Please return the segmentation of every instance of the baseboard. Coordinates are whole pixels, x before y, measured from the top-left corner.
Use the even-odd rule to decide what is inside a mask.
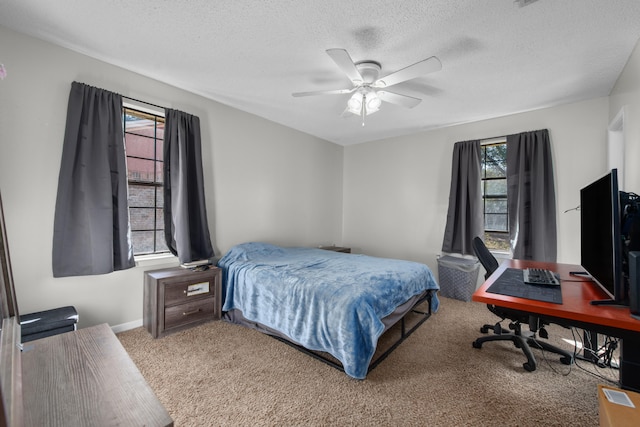
[[[111,328],[114,333],[118,333],[133,329],[139,327],[143,326],[143,321],[144,320],[140,319],[138,320],[121,324],[112,326]]]

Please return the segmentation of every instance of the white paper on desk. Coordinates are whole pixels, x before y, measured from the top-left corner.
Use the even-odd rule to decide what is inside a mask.
[[[608,400],[612,403],[618,404],[624,406],[635,408],[635,406],[626,393],[619,391],[603,388],[603,391]]]

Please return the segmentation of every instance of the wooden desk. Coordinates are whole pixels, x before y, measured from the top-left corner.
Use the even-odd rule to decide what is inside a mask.
[[[590,305],[590,301],[609,298],[607,294],[597,285],[588,279],[570,275],[570,271],[585,271],[578,265],[516,260],[507,260],[473,293],[472,300],[501,307],[510,308],[537,315],[546,321],[567,326],[572,326],[622,339],[621,351],[622,361],[620,369],[620,380],[622,388],[640,391],[640,321],[631,317],[629,307],[603,306]],[[507,268],[544,268],[560,274],[563,304],[557,304],[491,293],[486,291]]]
[[[107,324],[103,324],[26,343],[22,353],[22,383],[25,426],[173,426],[173,421]]]

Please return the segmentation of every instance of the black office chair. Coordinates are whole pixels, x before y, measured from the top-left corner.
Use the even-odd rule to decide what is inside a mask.
[[[476,256],[486,271],[485,276],[485,280],[489,278],[498,267],[499,263],[493,255],[488,249],[480,237],[475,237],[472,244]],[[505,308],[499,308],[492,305],[488,304],[488,309],[502,319],[494,325],[486,324],[481,327],[481,332],[486,334],[489,330],[493,330],[495,334],[501,335],[503,329],[500,323],[508,318],[514,322],[518,322],[525,319],[526,317],[521,316],[519,312]],[[515,324],[510,323],[510,329],[515,329]]]
[[[561,355],[561,362],[568,365],[573,362],[573,354],[550,344],[536,340],[536,332],[540,331],[540,336],[545,339],[547,335],[544,324],[538,317],[517,310],[486,304],[489,310],[502,319],[494,325],[485,324],[481,327],[480,332],[486,334],[490,329],[494,331],[494,335],[484,336],[477,339],[472,343],[474,348],[481,348],[484,342],[510,340],[517,348],[521,348],[528,360],[523,365],[524,369],[531,372],[538,366],[530,347],[546,350]],[[485,280],[498,268],[498,262],[485,245],[480,237],[475,237],[473,241],[473,250],[486,271]],[[508,331],[501,327],[501,322],[508,318],[510,322],[509,327],[513,332]],[[529,324],[529,331],[522,331],[522,324]]]

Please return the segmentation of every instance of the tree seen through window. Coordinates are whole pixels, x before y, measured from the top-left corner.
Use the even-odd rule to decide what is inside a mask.
[[[482,190],[484,221],[484,238],[486,246],[491,249],[509,251],[509,226],[508,215],[507,194],[506,141],[501,141],[482,145],[481,150],[482,160],[482,180],[481,184]]]

